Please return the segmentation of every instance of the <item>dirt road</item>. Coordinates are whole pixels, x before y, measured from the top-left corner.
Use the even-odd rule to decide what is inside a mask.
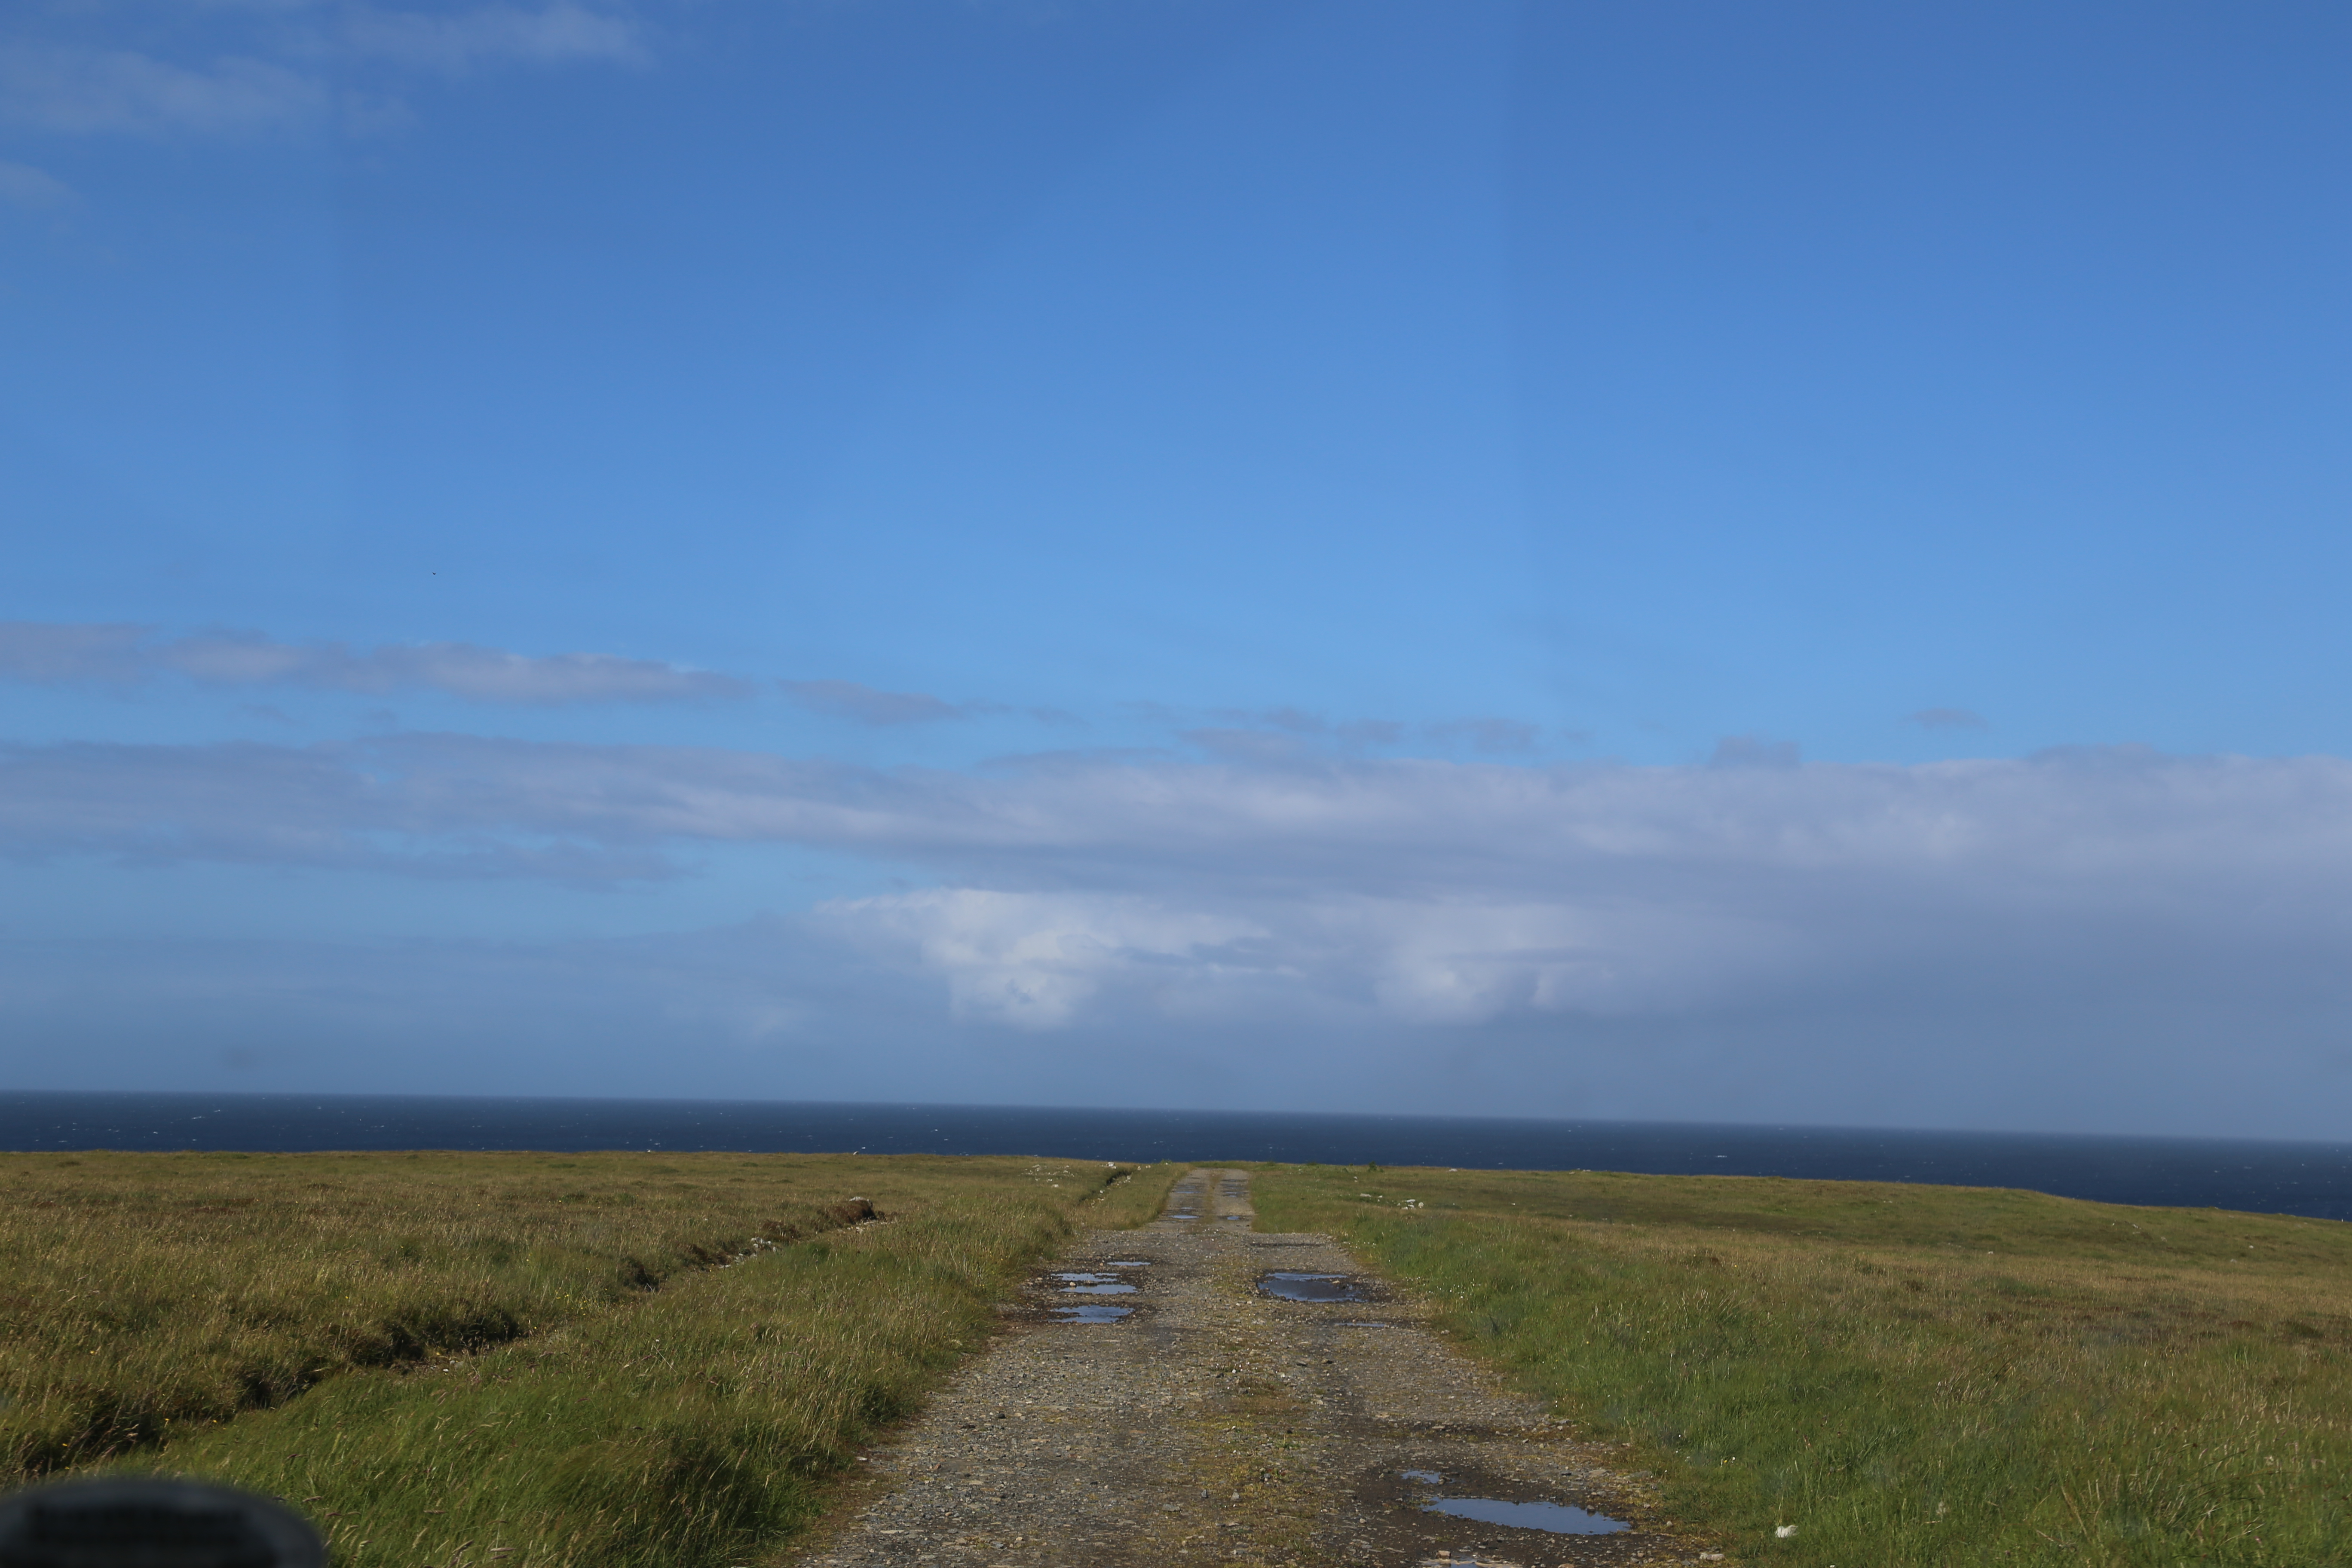
[[[1202,1170],[1178,1184],[1161,1217],[1138,1231],[1095,1233],[1029,1287],[1002,1338],[964,1369],[926,1413],[867,1458],[871,1472],[845,1519],[795,1557],[809,1568],[1170,1568],[1171,1564],[1537,1565],[1720,1562],[1676,1537],[1641,1477],[1612,1470],[1612,1456],[1507,1392],[1424,1327],[1426,1310],[1382,1286],[1324,1236],[1255,1233],[1245,1173]],[[1286,1301],[1265,1293],[1269,1285],[1339,1300]]]

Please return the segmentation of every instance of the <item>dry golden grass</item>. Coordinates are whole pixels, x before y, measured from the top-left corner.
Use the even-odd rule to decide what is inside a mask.
[[[775,1541],[815,1507],[816,1485],[990,1330],[992,1300],[1076,1224],[1130,1224],[1156,1211],[1169,1172],[1108,1185],[1105,1167],[1008,1159],[635,1154],[207,1155],[9,1155],[0,1166],[0,1265],[6,1268],[0,1424],[20,1471],[128,1454],[137,1466],[229,1479],[299,1500],[330,1529],[339,1562],[696,1564]]]

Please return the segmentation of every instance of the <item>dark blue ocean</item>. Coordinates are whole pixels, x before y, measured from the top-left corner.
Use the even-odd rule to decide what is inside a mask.
[[[0,1150],[694,1150],[1017,1154],[1139,1162],[1181,1159],[1759,1175],[2021,1187],[2067,1196],[2139,1205],[2205,1206],[2352,1220],[2352,1144],[2134,1137],[1404,1116],[783,1102],[345,1096],[17,1092],[0,1094]]]

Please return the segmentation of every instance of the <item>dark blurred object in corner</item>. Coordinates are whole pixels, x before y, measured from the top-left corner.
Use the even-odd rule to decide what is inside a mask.
[[[317,1531],[295,1510],[271,1499],[223,1487],[185,1480],[127,1478],[68,1481],[31,1489],[0,1498],[0,1568],[325,1568],[327,1550]]]

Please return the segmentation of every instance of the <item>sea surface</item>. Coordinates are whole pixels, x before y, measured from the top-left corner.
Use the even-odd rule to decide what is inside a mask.
[[[1010,1154],[1141,1162],[1167,1159],[1757,1175],[2005,1186],[2134,1205],[2209,1206],[2352,1221],[2352,1144],[2168,1138],[1411,1116],[950,1106],[912,1104],[294,1095],[0,1092],[0,1150],[631,1150]]]

